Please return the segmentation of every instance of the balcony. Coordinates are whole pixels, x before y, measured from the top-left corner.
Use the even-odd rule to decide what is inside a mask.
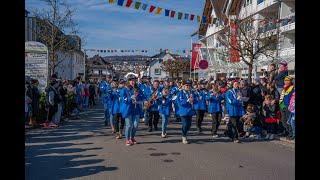
[[[292,14],[288,16],[284,18],[283,17],[280,25],[281,26],[280,29],[281,32],[285,32],[290,31],[295,29],[295,14]]]
[[[258,28],[258,33],[263,33],[273,30],[275,30],[277,27],[275,23],[270,23],[265,25],[264,25]]]

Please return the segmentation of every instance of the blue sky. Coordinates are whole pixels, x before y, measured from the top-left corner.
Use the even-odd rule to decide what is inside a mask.
[[[188,20],[177,20],[177,12],[181,12],[190,13],[198,15],[202,15],[202,12],[205,0],[137,0],[145,3],[166,9],[176,10],[176,15],[174,19],[164,16],[164,9],[159,16],[141,9],[137,10],[132,7],[131,8],[121,7],[116,4],[109,4],[108,0],[69,0],[69,3],[73,5],[77,10],[74,19],[79,25],[81,35],[85,38],[86,44],[84,48],[89,49],[93,48],[96,49],[145,49],[149,50],[148,53],[139,53],[145,55],[152,55],[158,52],[160,48],[179,49],[181,53],[183,49],[190,49],[190,35],[197,30],[199,25],[196,20],[192,21]],[[46,8],[40,0],[26,0],[26,9],[30,11],[34,8]],[[122,54],[110,53],[99,53],[104,56],[109,55],[120,55]],[[88,52],[89,56],[96,54],[96,52]]]

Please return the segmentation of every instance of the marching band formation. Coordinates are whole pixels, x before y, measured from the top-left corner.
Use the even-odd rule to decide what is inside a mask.
[[[158,80],[154,80],[151,85],[151,77],[145,76],[139,79],[133,75],[128,77],[127,80],[113,78],[109,75],[99,83],[100,98],[101,97],[105,112],[105,126],[110,125],[112,130],[116,135],[116,139],[121,139],[124,131],[125,139],[125,144],[129,146],[137,143],[135,136],[139,125],[140,119],[144,119],[144,123],[149,127],[147,131],[152,132],[153,130],[158,131],[158,126],[160,115],[162,120],[161,127],[161,138],[167,138],[167,127],[171,113],[174,113],[176,120],[182,122],[182,144],[188,144],[187,138],[189,129],[191,128],[192,117],[196,115],[196,125],[199,133],[202,132],[202,122],[206,113],[211,114],[212,120],[212,134],[213,138],[218,138],[217,132],[222,118],[225,112],[229,115],[228,130],[225,134],[229,136],[234,142],[239,142],[238,132],[239,120],[245,114],[243,104],[246,100],[239,91],[239,82],[234,81],[231,88],[228,91],[223,83],[213,82],[209,82],[205,80],[201,80],[199,86],[192,87],[192,81],[188,80],[176,84],[172,81],[167,81],[162,86]]]

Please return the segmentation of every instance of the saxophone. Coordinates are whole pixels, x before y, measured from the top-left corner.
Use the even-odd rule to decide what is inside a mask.
[[[155,90],[152,94],[149,100],[145,103],[144,104],[144,109],[147,110],[150,108],[153,103],[157,98],[157,90]]]

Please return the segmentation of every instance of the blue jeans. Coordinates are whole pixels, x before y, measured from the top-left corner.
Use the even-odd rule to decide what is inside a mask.
[[[84,96],[83,99],[83,108],[86,110],[87,109],[89,104],[88,105],[89,101],[89,97],[88,96]]]
[[[165,134],[166,134],[167,127],[169,119],[169,115],[167,115],[161,114],[162,120],[162,133]]]
[[[126,140],[130,140],[130,139],[135,137],[136,131],[138,127],[139,119],[140,116],[138,115],[132,115],[126,118],[125,119],[125,134]]]
[[[257,135],[261,135],[262,129],[263,128],[256,126],[254,126],[250,128],[249,131],[249,132]]]
[[[110,115],[108,106],[105,104],[104,105],[104,111],[105,119],[105,123],[107,126],[110,121]]]
[[[290,134],[294,139],[295,135],[295,113],[290,113],[289,119],[288,120],[288,124],[289,124],[291,128],[289,129],[291,130]]]
[[[185,137],[187,136],[187,133],[190,129],[192,120],[192,116],[181,116],[182,124],[182,136]]]

